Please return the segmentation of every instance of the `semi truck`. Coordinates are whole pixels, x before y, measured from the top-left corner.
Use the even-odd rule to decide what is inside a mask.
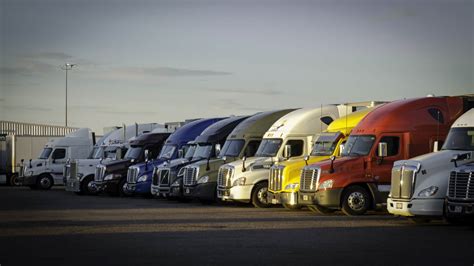
[[[211,119],[197,120],[189,123],[179,128],[166,140],[165,144],[157,158],[149,162],[140,163],[133,166],[129,167],[127,175],[127,189],[129,194],[147,195],[151,195],[152,176],[155,167],[160,165],[165,162],[170,162],[170,161],[184,156],[184,152],[183,148],[187,145],[189,141],[193,141],[209,124],[214,123],[222,119],[223,118]]]
[[[220,174],[231,173],[227,175],[226,187],[219,189],[220,198],[224,201],[235,201],[251,203],[256,207],[268,207],[271,205],[268,201],[267,196],[269,172],[272,165],[277,162],[299,160],[309,153],[312,147],[313,140],[313,136],[317,133],[323,132],[331,122],[342,115],[352,111],[352,109],[342,105],[329,105],[317,108],[305,108],[293,111],[282,117],[273,124],[265,134],[261,143],[254,157],[245,158],[221,166],[219,170]]]
[[[0,135],[0,184],[15,185],[21,185],[20,181],[18,177],[21,175],[23,170],[22,165],[26,160],[38,156],[46,143],[58,138],[59,136],[55,137],[51,136],[32,136],[10,135]]]
[[[435,152],[404,160],[396,161],[392,169],[392,185],[387,202],[387,208],[390,213],[411,218],[414,222],[427,222],[434,218],[442,218],[445,210],[447,215],[456,214],[461,214],[467,210],[465,203],[473,198],[472,190],[469,185],[469,173],[463,165],[474,162],[474,109],[471,109],[455,121],[440,152]],[[446,195],[448,204],[444,209]],[[459,167],[452,171],[455,166]]]
[[[163,125],[155,123],[148,123],[144,124],[138,124],[126,126],[114,130],[103,136],[97,143],[90,155],[88,159],[82,159],[74,160],[65,166],[64,174],[66,191],[74,192],[79,195],[90,194],[96,193],[93,186],[91,185],[94,180],[94,177],[96,166],[103,161],[114,160],[120,159],[126,152],[128,148],[128,140],[133,137],[148,133],[157,128],[164,128]]]
[[[301,160],[287,161],[277,163],[270,168],[269,184],[268,191],[268,202],[274,204],[281,204],[287,209],[299,209],[298,198],[299,185],[300,177],[300,173],[304,166],[329,159],[333,156],[340,156],[343,146],[352,130],[373,108],[367,108],[337,119],[332,122],[324,133],[316,134],[314,144],[310,155]]]
[[[129,142],[129,147],[123,159],[111,161],[103,162],[97,165],[94,177],[94,182],[91,183],[91,190],[99,192],[104,192],[116,196],[125,196],[129,195],[126,186],[128,168],[136,163],[147,162],[152,158],[157,157],[161,150],[166,140],[172,133],[158,133],[154,131],[153,132],[144,134],[131,139]]]
[[[171,190],[171,184],[175,185],[175,191],[174,195],[180,194],[182,183],[179,179],[182,179],[182,172],[187,164],[194,162],[193,157],[197,144],[193,140],[188,142],[183,148],[183,158],[178,158],[162,164],[155,167],[152,176],[151,194],[154,196],[160,196],[170,198]],[[201,119],[192,127],[200,134],[206,129],[216,123],[229,117],[219,118]]]
[[[430,152],[439,142],[444,140],[452,123],[465,111],[466,97],[426,97],[421,98],[398,100],[382,105],[365,116],[362,120],[352,131],[339,158],[334,157],[330,160],[306,166],[301,173],[299,198],[300,204],[308,206],[324,214],[340,210],[347,215],[363,215],[367,210],[378,208],[386,205],[391,183],[391,172],[394,161],[409,158]]]
[[[34,160],[31,160],[23,165],[22,176],[19,177],[20,181],[23,186],[28,186],[32,189],[41,189],[45,190],[49,189],[54,185],[63,185],[63,171],[68,159],[80,159],[87,158],[95,144],[95,134],[88,128],[82,128],[68,134],[62,138],[58,138],[47,142],[38,158]]]
[[[454,168],[450,175],[447,195],[446,199],[445,214],[447,221],[456,223],[461,222],[465,222],[467,221],[472,223],[474,220],[474,185],[470,185],[474,183],[474,163],[471,163]]]
[[[233,116],[215,123],[207,128],[194,140],[196,147],[191,161],[195,162],[202,161],[210,161],[218,155],[223,144],[228,136],[237,125],[249,117],[247,116]],[[197,181],[198,174],[195,168],[188,168],[187,165],[182,168],[182,175],[180,176],[171,184],[170,197],[186,201],[190,200]]]
[[[197,199],[203,203],[208,203],[216,201],[218,181],[218,171],[220,166],[226,163],[234,161],[245,156],[250,157],[254,155],[258,148],[264,134],[274,122],[295,109],[286,109],[274,111],[264,112],[256,114],[246,119],[235,127],[228,136],[218,156],[214,158],[210,158],[196,162],[187,166],[186,167],[185,173],[191,172],[196,174],[191,178],[197,182],[185,186],[185,190],[188,189],[191,191],[189,197]],[[223,175],[221,175],[219,180],[223,181]]]

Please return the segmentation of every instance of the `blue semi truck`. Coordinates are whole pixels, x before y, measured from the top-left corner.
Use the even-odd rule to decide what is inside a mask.
[[[168,137],[159,155],[155,159],[130,166],[127,173],[127,184],[126,186],[127,194],[143,195],[145,196],[150,195],[151,191],[152,177],[153,171],[155,167],[160,165],[165,162],[168,162],[174,159],[182,158],[189,148],[188,142],[192,141],[204,131],[209,126],[223,119],[224,118],[210,118],[208,119],[202,119],[190,122],[178,129]]]

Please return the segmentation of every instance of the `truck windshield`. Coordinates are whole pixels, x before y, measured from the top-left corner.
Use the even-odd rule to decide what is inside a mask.
[[[167,144],[169,145],[164,145],[164,146],[161,151],[158,157],[158,158],[165,159],[170,159],[172,158],[177,147],[176,145],[171,145]]]
[[[185,154],[184,158],[189,159],[189,160],[193,158],[196,148],[197,145],[193,144],[189,144],[189,145],[184,146]]]
[[[263,139],[255,155],[257,157],[275,157],[282,143],[282,139]]]
[[[117,148],[118,150],[119,146],[109,146],[104,149],[103,157],[101,158],[108,159],[116,159]]]
[[[101,159],[103,155],[104,148],[102,147],[94,147],[91,153],[91,157],[90,155],[89,159]]]
[[[311,153],[311,156],[328,156],[332,155],[340,138],[344,137],[343,136],[342,133],[338,132],[334,133],[325,133],[318,136],[313,147],[313,149]]]
[[[219,155],[219,157],[227,156],[234,157],[238,157],[245,143],[245,141],[243,140],[230,140],[226,141]]]
[[[140,157],[142,153],[143,147],[132,147],[128,149],[124,157],[126,159],[133,159],[138,160]]]
[[[375,136],[367,135],[357,135],[355,136],[349,136],[349,137],[346,144],[344,149],[341,154],[343,156],[354,156],[354,157],[367,155],[370,151],[373,144],[375,140]]]
[[[42,152],[41,153],[38,158],[41,159],[48,159],[52,151],[52,148],[44,148]]]
[[[197,145],[196,149],[192,158],[195,159],[201,159],[210,157],[212,152],[212,144],[208,143],[202,143]]]
[[[474,127],[468,127],[464,128],[453,128],[450,130],[445,143],[442,149],[443,150],[460,150],[473,151],[474,149]]]

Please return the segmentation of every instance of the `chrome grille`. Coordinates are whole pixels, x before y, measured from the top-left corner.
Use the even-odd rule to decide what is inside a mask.
[[[184,177],[183,182],[184,180],[184,185],[190,186],[196,184],[197,174],[197,168],[193,167],[186,167],[185,171],[184,172]]]
[[[170,183],[170,169],[168,168],[161,168],[163,169],[159,169],[157,175],[157,181],[158,181],[160,185],[164,185],[168,186]]]
[[[416,167],[403,165],[404,166],[396,166],[392,168],[391,182],[391,186],[390,193],[392,198],[397,199],[410,199],[413,193],[414,183],[415,179]]]
[[[68,181],[71,177],[71,175],[70,172],[71,174],[70,167],[71,167],[70,164],[67,164],[64,166],[63,175]]]
[[[474,177],[473,172],[456,172],[454,171],[450,173],[449,185],[448,190],[448,197],[458,199],[474,199]]]
[[[269,189],[272,191],[281,191],[282,189],[283,176],[283,172],[284,166],[274,165],[276,166],[272,166],[270,170],[269,185]]]
[[[94,180],[98,182],[102,182],[104,178],[106,169],[107,168],[103,165],[97,165],[96,168],[94,179]]]
[[[127,183],[136,183],[138,176],[139,172],[139,168],[135,167],[129,167],[127,173]]]
[[[317,190],[318,176],[319,168],[314,168],[304,167],[301,173],[300,180],[300,190],[303,191],[315,191]]]
[[[219,168],[217,181],[218,187],[223,188],[230,188],[232,185],[231,181],[232,181],[233,176],[234,172],[234,168],[233,167],[229,167],[225,166]]]

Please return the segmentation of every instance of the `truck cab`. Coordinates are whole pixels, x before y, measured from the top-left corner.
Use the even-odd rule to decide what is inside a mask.
[[[268,191],[268,202],[274,204],[281,204],[288,209],[296,209],[300,208],[298,201],[298,197],[300,174],[304,166],[329,159],[333,156],[339,157],[342,149],[352,129],[374,108],[367,108],[344,116],[333,121],[327,128],[325,132],[318,134],[314,137],[315,141],[310,155],[300,160],[285,161],[277,163],[270,168],[269,184]]]
[[[248,116],[234,116],[220,121],[206,128],[194,141],[196,145],[192,159],[193,163],[201,161],[210,161],[218,155],[221,145],[223,145],[227,137],[239,123],[248,118]],[[199,174],[196,168],[192,167],[188,164],[179,171],[182,173],[171,185],[172,189],[169,194],[173,198],[185,199],[190,199],[197,184],[197,178]]]
[[[213,119],[204,119],[193,121],[177,129],[166,141],[158,157],[151,161],[150,162],[140,163],[133,166],[129,167],[127,175],[127,189],[129,194],[147,195],[151,194],[152,178],[154,168],[165,162],[170,162],[170,161],[184,156],[184,148],[189,141],[193,141],[196,137],[200,135],[205,128],[210,124],[222,120],[222,118],[215,118]]]
[[[464,97],[426,97],[413,99],[399,100],[380,106],[365,116],[362,120],[352,131],[345,145],[341,157],[307,166],[302,171],[300,181],[300,191],[299,200],[301,204],[308,206],[323,214],[341,210],[347,215],[362,215],[368,210],[385,205],[390,188],[392,167],[395,161],[412,157],[430,152],[437,143],[444,140],[452,123],[464,112]]]
[[[268,207],[272,204],[268,203],[267,194],[269,171],[273,164],[277,162],[301,160],[311,151],[314,133],[319,133],[324,131],[330,123],[340,116],[340,113],[348,112],[348,108],[341,106],[333,105],[330,105],[319,108],[305,108],[293,111],[282,117],[273,124],[265,134],[261,143],[254,157],[245,158],[221,166],[219,170],[222,175],[227,175],[226,187],[219,192],[221,200],[228,201],[250,202],[256,207]]]
[[[284,110],[272,111],[259,113],[246,119],[235,127],[228,136],[219,154],[216,158],[203,160],[191,164],[186,167],[185,174],[189,168],[196,174],[196,184],[192,186],[192,193],[190,197],[195,198],[203,202],[214,202],[216,198],[219,167],[225,163],[234,161],[245,156],[252,157],[256,152],[264,134],[275,121],[295,109],[286,109]],[[222,181],[223,176],[220,176]]]
[[[462,213],[464,205],[472,196],[468,188],[469,174],[462,165],[474,162],[474,109],[471,109],[454,122],[443,146],[441,151],[427,154],[409,159],[395,162],[392,171],[392,187],[387,202],[387,208],[390,213],[411,218],[414,222],[426,222],[433,218],[443,218],[445,199],[447,195],[448,202],[446,213]],[[460,167],[452,171],[455,166]]]
[[[145,124],[138,124],[126,126],[125,125],[104,135],[97,143],[93,149],[88,159],[81,159],[73,160],[65,166],[64,173],[66,191],[74,192],[79,195],[88,194],[93,194],[97,192],[93,188],[92,183],[94,179],[95,170],[97,165],[102,162],[111,161],[121,159],[128,149],[128,140],[132,138],[152,131],[157,128],[164,128],[164,126],[156,123],[149,123]]]
[[[127,172],[129,167],[135,164],[143,162],[147,162],[152,158],[158,156],[166,140],[172,133],[159,133],[153,132],[151,133],[147,133],[131,139],[129,142],[129,147],[123,159],[119,160],[104,162],[96,166],[96,171],[94,177],[94,181],[91,185],[92,189],[101,192],[105,192],[112,195],[124,196],[128,195],[128,191],[126,187]]]
[[[68,134],[62,138],[55,139],[47,143],[39,156],[36,160],[30,160],[24,167],[23,174],[20,178],[22,185],[27,186],[33,189],[41,189],[45,190],[49,189],[54,185],[63,185],[63,169],[68,159],[76,159],[87,158],[91,151],[95,143],[95,137],[89,128],[83,128]]]

